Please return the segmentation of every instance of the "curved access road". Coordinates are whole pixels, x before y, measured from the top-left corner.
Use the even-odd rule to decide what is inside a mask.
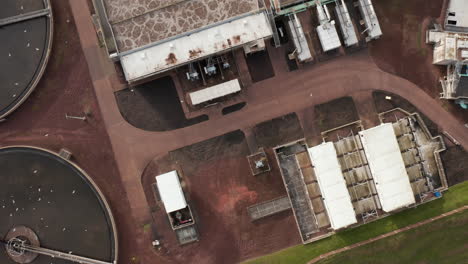
[[[468,150],[468,130],[450,114],[444,110],[436,99],[432,98],[414,84],[406,80],[382,71],[376,66],[366,52],[339,58],[316,65],[310,65],[293,72],[288,72],[285,63],[274,65],[276,76],[267,80],[257,83],[247,88],[247,105],[243,110],[189,127],[167,132],[151,132],[141,130],[130,125],[122,118],[115,99],[113,86],[116,82],[114,67],[105,54],[100,48],[88,9],[83,7],[87,5],[87,0],[70,0],[82,47],[85,54],[99,104],[112,145],[115,156],[130,205],[129,211],[138,226],[150,219],[149,209],[140,180],[141,175],[146,165],[156,156],[178,148],[221,135],[234,130],[251,127],[260,122],[340,97],[361,91],[382,90],[396,94],[406,99],[461,143],[464,148]],[[142,239],[140,248],[150,248],[147,242]],[[284,57],[272,56],[272,62],[278,62]],[[141,236],[145,236],[141,230]]]

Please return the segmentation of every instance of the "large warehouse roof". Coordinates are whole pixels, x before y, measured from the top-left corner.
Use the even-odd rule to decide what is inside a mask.
[[[333,229],[339,229],[348,226],[357,222],[349,193],[342,172],[333,143],[328,142],[308,149],[314,168],[315,173],[322,193],[326,209],[328,213],[331,225]]]
[[[155,177],[160,196],[161,199],[165,207],[167,213],[173,212],[187,207],[186,201],[179,180],[177,171],[172,171]]]
[[[172,68],[234,47],[238,47],[250,42],[272,36],[272,31],[270,26],[264,13],[259,13],[250,15],[228,22],[211,27],[174,39],[165,41],[144,49],[122,55],[121,62],[127,81],[132,82],[146,77],[153,74],[167,70]]]
[[[379,126],[363,131],[359,132],[361,139],[369,165],[371,171],[374,179],[381,204],[384,211],[389,212],[402,207],[415,203],[414,195],[410,184],[409,179],[392,124],[386,123]]]
[[[104,2],[108,20],[112,28],[119,50],[123,52],[131,50],[173,37],[190,32],[246,14],[257,11],[259,8],[258,0],[146,0],[99,0]]]

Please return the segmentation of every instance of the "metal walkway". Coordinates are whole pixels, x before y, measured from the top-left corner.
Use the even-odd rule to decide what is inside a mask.
[[[70,253],[66,253],[58,251],[35,246],[29,245],[20,239],[16,239],[9,242],[1,241],[2,243],[7,245],[7,250],[12,251],[20,255],[26,252],[29,252],[47,256],[54,258],[66,260],[82,264],[116,264],[116,261],[112,262],[108,262],[89,258],[75,255]]]
[[[256,220],[287,210],[291,208],[291,204],[288,196],[284,196],[284,197],[277,198],[273,200],[253,205],[247,208],[249,215],[252,220],[252,221]]]
[[[18,15],[2,19],[0,19],[0,27],[25,21],[44,16],[48,16],[50,14],[50,10],[49,8],[45,8],[45,9],[38,10]]]

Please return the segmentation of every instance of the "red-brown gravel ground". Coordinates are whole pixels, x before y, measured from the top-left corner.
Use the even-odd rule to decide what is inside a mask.
[[[300,243],[300,239],[294,218],[291,210],[272,216],[252,222],[247,213],[247,207],[257,203],[287,195],[272,150],[267,151],[272,171],[255,176],[251,174],[246,156],[250,154],[244,134],[238,130],[231,133],[173,151],[168,154],[153,160],[145,170],[142,179],[147,200],[152,212],[154,237],[162,241],[161,255],[168,258],[164,261],[179,263],[236,263],[242,260],[254,257]],[[200,241],[184,246],[179,246],[176,240],[175,234],[171,229],[161,202],[156,202],[154,193],[151,186],[155,181],[154,176],[177,168],[181,174],[186,196],[195,215]]]
[[[54,41],[52,53],[49,64],[43,77],[35,91],[25,103],[4,122],[0,124],[0,146],[19,145],[28,145],[42,147],[57,152],[62,148],[70,150],[73,154],[72,161],[76,163],[90,175],[101,189],[108,200],[115,217],[119,234],[119,245],[122,250],[120,255],[121,259],[128,259],[135,254],[134,234],[130,228],[131,219],[128,213],[128,201],[114,159],[114,155],[101,116],[88,70],[68,2],[61,0],[52,0],[55,23]],[[66,113],[70,115],[80,116],[89,113],[86,122],[64,118]]]
[[[383,34],[380,40],[369,43],[370,53],[375,63],[384,71],[397,75],[410,81],[416,84],[433,98],[438,98],[442,88],[439,83],[439,79],[444,76],[446,69],[442,66],[437,66],[432,64],[433,45],[425,43],[427,29],[431,27],[434,22],[441,24],[445,18],[445,12],[448,0],[433,0],[429,1],[421,0],[396,0],[392,1],[382,0],[375,0],[374,4],[382,28]],[[446,109],[463,122],[468,122],[468,111],[464,111],[452,102],[439,99],[439,103]]]

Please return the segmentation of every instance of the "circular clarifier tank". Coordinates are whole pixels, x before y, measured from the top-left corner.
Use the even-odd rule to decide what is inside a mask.
[[[49,0],[4,0],[0,9],[0,109],[0,118],[4,118],[22,104],[35,88],[44,72],[51,52],[53,33],[53,26],[52,11],[50,5]]]
[[[0,148],[0,240],[2,241],[0,253],[0,263],[5,264],[22,263],[16,255],[23,252],[19,249],[11,251],[16,245],[17,241],[24,241],[28,244],[39,245],[44,248],[112,263],[117,259],[117,236],[113,217],[105,198],[87,174],[73,163],[47,150],[30,147],[17,146]],[[67,264],[72,262],[39,254],[35,256],[23,256],[32,261],[23,263],[48,264]],[[10,243],[10,252],[6,249]]]

